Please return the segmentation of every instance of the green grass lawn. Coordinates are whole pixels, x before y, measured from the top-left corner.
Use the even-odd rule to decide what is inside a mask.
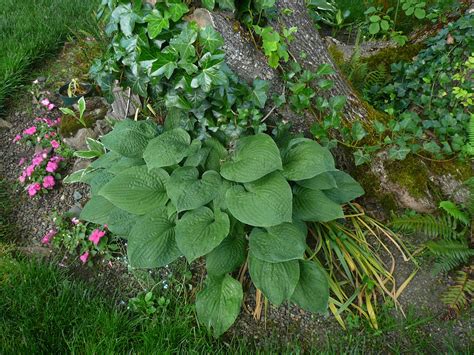
[[[28,71],[33,64],[45,56],[54,52],[65,38],[76,31],[82,30],[94,32],[97,28],[93,13],[97,7],[100,0],[29,0],[25,1],[7,0],[0,0],[0,115],[4,106],[6,98],[10,96],[27,79]]]

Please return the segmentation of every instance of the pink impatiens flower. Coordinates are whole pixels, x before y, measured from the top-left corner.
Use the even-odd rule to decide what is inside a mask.
[[[89,238],[89,240],[93,242],[93,244],[98,245],[100,241],[100,240],[104,235],[105,237],[105,232],[98,229],[95,229],[91,234]]]
[[[24,183],[26,178],[26,173],[24,172],[18,177],[20,178],[18,178],[21,183]]]
[[[35,166],[34,165],[30,165],[26,168],[25,172],[27,177],[30,177],[34,171],[35,170]]]
[[[49,161],[51,162],[48,162],[46,167],[46,171],[52,173],[56,171],[58,167],[58,166],[57,162],[53,161]]]
[[[44,106],[48,106],[50,103],[50,101],[46,98],[40,101],[40,103]]]
[[[28,186],[28,193],[30,197],[31,197],[35,196],[40,189],[41,189],[41,185],[38,183],[34,183]]]
[[[20,140],[21,140],[22,137],[20,135],[16,135],[14,139],[13,140],[14,143],[16,143]]]
[[[49,111],[53,110],[55,107],[56,106],[52,103],[50,103],[47,107]]]
[[[42,238],[41,243],[44,244],[49,244],[52,239],[57,233],[57,231],[53,229],[52,229]]]
[[[56,140],[52,140],[51,142],[51,146],[55,149],[59,148],[60,146],[60,145]]]
[[[55,183],[54,177],[49,175],[47,176],[45,176],[43,180],[43,187],[47,189],[50,189],[54,187]]]
[[[18,165],[20,165],[20,166],[24,164],[25,162],[25,158],[21,158],[19,161]]]
[[[74,217],[71,219],[71,222],[75,225],[79,224],[80,222],[78,218]]]
[[[32,126],[28,128],[23,131],[23,133],[27,135],[31,135],[35,134],[37,129],[36,130],[36,126]]]
[[[89,258],[89,252],[87,252],[83,253],[80,257],[80,259],[84,265],[88,260]]]
[[[42,163],[44,159],[42,155],[36,155],[32,160],[32,164],[33,166],[37,166],[41,164]]]

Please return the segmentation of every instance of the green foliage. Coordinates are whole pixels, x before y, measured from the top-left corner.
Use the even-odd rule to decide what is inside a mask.
[[[474,281],[471,276],[472,268],[467,271],[458,271],[457,274],[454,285],[448,287],[448,288],[441,296],[442,302],[454,309],[458,313],[468,305],[469,301],[474,294]]]
[[[116,124],[113,130],[101,139],[108,151],[92,163],[91,168],[69,178],[68,182],[79,181],[93,185],[93,196],[81,213],[81,219],[108,224],[109,228],[124,231],[123,237],[128,238],[128,253],[131,266],[149,268],[167,265],[183,254],[189,262],[205,255],[209,269],[207,285],[198,295],[197,306],[199,318],[218,336],[228,329],[237,317],[242,299],[241,285],[228,274],[242,264],[247,254],[251,257],[250,270],[252,279],[270,300],[278,304],[288,299],[310,311],[324,311],[328,295],[324,272],[315,264],[304,261],[306,246],[306,231],[299,220],[310,221],[330,221],[344,216],[340,204],[364,194],[359,185],[345,173],[335,170],[334,161],[329,151],[314,141],[300,138],[290,140],[287,145],[279,148],[271,137],[263,133],[240,138],[209,171],[211,151],[227,150],[216,140],[210,140],[213,145],[191,139],[197,132],[187,132],[180,127],[162,132],[149,121],[135,121],[125,120]],[[117,155],[127,160],[128,169],[116,169]],[[325,178],[308,182],[305,188],[297,186],[299,182],[314,179],[322,174],[330,174]],[[112,218],[113,214],[121,212],[131,214],[128,218]],[[242,237],[246,234],[250,235],[248,252]],[[106,174],[108,178],[98,180],[94,174]],[[200,158],[189,160],[189,152]]]
[[[128,4],[115,4],[101,14],[106,23],[106,32],[112,39],[107,51],[102,58],[95,61],[90,70],[90,74],[108,98],[112,99],[113,80],[119,80],[122,85],[130,88],[144,99],[151,98],[156,112],[167,111],[169,118],[166,123],[175,127],[188,128],[198,125],[201,139],[213,132],[220,131],[226,135],[235,138],[249,130],[257,133],[265,131],[266,125],[261,122],[262,116],[259,110],[264,107],[267,99],[268,84],[256,79],[254,85],[250,86],[240,81],[225,65],[222,47],[223,39],[212,27],[200,28],[194,23],[190,23],[180,20],[189,9],[180,1],[158,2],[154,8],[147,4],[132,6]]]
[[[441,201],[440,208],[444,213],[440,216],[414,214],[400,217],[395,217],[391,222],[394,227],[403,232],[422,233],[432,238],[442,238],[437,240],[432,240],[426,243],[425,246],[431,255],[435,256],[436,262],[434,269],[434,273],[442,271],[446,272],[454,269],[467,262],[474,255],[474,251],[469,245],[469,237],[471,228],[472,218],[468,210],[462,210],[457,205],[450,201]]]
[[[289,53],[287,47],[287,43],[293,39],[293,34],[297,32],[297,27],[292,27],[288,29],[283,29],[282,36],[270,26],[261,27],[258,25],[254,25],[253,29],[257,35],[261,36],[263,50],[269,61],[269,65],[273,68],[278,68],[280,61],[288,62],[289,58]]]
[[[468,128],[473,105],[470,101],[472,74],[470,57],[474,49],[474,15],[468,14],[444,28],[435,36],[426,41],[427,48],[420,52],[412,64],[400,63],[392,65],[393,82],[382,88],[376,86],[368,93],[371,102],[391,115],[395,116],[388,124],[390,129],[383,139],[384,143],[391,146],[394,152],[420,153],[424,152],[436,158],[458,154],[465,155],[468,151]],[[398,159],[406,155],[397,153],[391,155]]]

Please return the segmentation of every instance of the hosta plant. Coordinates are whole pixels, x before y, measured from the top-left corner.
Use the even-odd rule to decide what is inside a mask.
[[[275,305],[290,301],[311,312],[327,312],[329,292],[326,270],[313,261],[306,260],[307,222],[328,222],[344,216],[341,205],[363,194],[362,188],[348,175],[336,169],[333,158],[329,151],[314,141],[302,138],[287,140],[278,146],[272,137],[263,133],[242,137],[225,147],[216,137],[198,141],[182,128],[171,128],[163,131],[151,121],[137,121],[125,120],[115,125],[114,130],[100,139],[107,152],[91,163],[90,167],[68,177],[67,182],[87,182],[91,187],[92,197],[82,210],[81,219],[98,224],[107,224],[110,231],[128,240],[128,258],[132,267],[151,268],[165,266],[183,255],[190,263],[201,257],[206,259],[207,277],[205,286],[197,295],[196,306],[199,319],[218,336],[229,328],[239,314],[243,296],[242,285],[231,275],[247,261],[250,276],[256,287]]]

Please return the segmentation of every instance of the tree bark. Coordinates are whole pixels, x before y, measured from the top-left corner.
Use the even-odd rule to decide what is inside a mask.
[[[349,122],[353,122],[357,120],[367,123],[369,122],[368,113],[366,106],[359,98],[334,63],[326,47],[325,43],[319,34],[309,14],[304,0],[279,0],[275,3],[279,13],[277,18],[272,21],[272,26],[281,33],[283,28],[297,27],[297,31],[294,35],[295,39],[289,43],[288,47],[290,52],[306,70],[314,71],[322,64],[326,63],[331,65],[336,73],[328,77],[334,82],[333,88],[326,92],[321,93],[327,98],[338,95],[346,95],[347,101],[343,114],[344,119]],[[285,15],[283,10],[288,9],[289,14]],[[303,58],[300,56],[304,53]]]

